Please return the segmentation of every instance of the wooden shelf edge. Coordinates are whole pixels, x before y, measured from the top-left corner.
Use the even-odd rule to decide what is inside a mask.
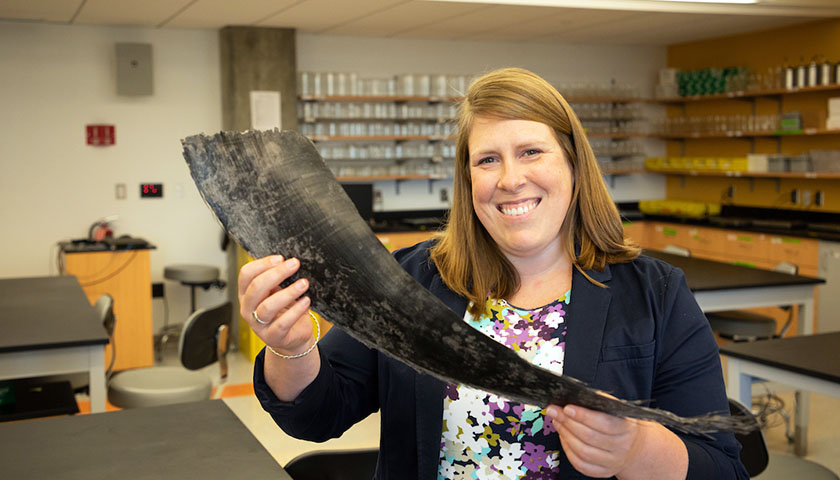
[[[652,172],[642,169],[629,169],[625,170],[601,170],[602,175],[623,175],[644,174],[650,173]]]
[[[690,103],[708,101],[736,99],[756,97],[773,96],[829,91],[840,91],[840,84],[834,84],[830,85],[798,88],[790,89],[779,89],[731,92],[722,94],[704,95],[663,99],[655,99],[656,103],[669,104]]]
[[[443,175],[377,175],[373,176],[347,176],[335,177],[340,182],[367,182],[393,180],[445,180],[451,178],[451,177]]]
[[[801,133],[785,133],[777,131],[734,132],[686,134],[668,134],[652,135],[654,137],[666,140],[703,139],[718,138],[730,138],[735,139],[742,138],[765,137],[795,137],[806,136],[829,135],[840,135],[840,130],[834,129],[822,129],[811,128],[807,129],[803,129]]]
[[[436,96],[398,96],[344,95],[340,96],[336,95],[331,96],[321,95],[298,95],[298,99],[302,101],[362,101],[385,102],[401,102],[412,101],[436,103],[441,102],[456,102],[461,101],[464,97]],[[580,97],[564,96],[567,102],[572,103],[663,103],[658,99],[630,97]]]
[[[363,95],[355,96],[351,95],[335,96],[298,95],[298,99],[302,101],[359,101],[382,102],[402,102],[413,101],[434,103],[443,102],[454,102],[460,100],[462,97],[448,97],[426,96],[377,96]]]
[[[454,140],[455,136],[310,136],[309,139],[313,141],[410,141],[414,140],[427,141],[435,141]]]
[[[691,170],[656,170],[646,169],[647,172],[666,175],[681,176],[698,176],[721,177],[768,178],[818,179],[840,179],[840,172],[804,172],[800,173],[794,172],[740,172],[732,171],[722,172]]]

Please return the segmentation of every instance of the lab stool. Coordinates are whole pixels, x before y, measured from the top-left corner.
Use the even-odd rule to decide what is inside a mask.
[[[223,288],[227,285],[225,282],[219,279],[220,272],[219,268],[207,265],[191,264],[180,264],[165,267],[164,272],[164,278],[170,280],[177,281],[186,286],[190,287],[190,316],[196,311],[196,288],[200,287],[207,291],[210,287]],[[160,358],[167,342],[172,339],[178,339],[182,326],[181,324],[169,325],[167,321],[161,331],[158,346]]]

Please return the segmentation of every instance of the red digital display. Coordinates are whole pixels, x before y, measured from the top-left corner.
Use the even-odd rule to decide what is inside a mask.
[[[159,198],[163,196],[163,185],[160,183],[144,183],[140,185],[140,194],[141,198]]]

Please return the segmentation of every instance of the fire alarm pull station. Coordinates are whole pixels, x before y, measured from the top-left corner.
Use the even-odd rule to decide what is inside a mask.
[[[86,141],[87,145],[100,146],[110,146],[115,144],[115,125],[101,125],[86,125]]]
[[[144,183],[140,185],[140,198],[163,198],[163,185],[160,183]]]

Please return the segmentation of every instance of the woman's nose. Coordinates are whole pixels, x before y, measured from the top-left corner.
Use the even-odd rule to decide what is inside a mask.
[[[510,191],[515,191],[525,183],[524,169],[514,162],[508,161],[503,161],[503,167],[501,170],[498,184],[498,188]]]

